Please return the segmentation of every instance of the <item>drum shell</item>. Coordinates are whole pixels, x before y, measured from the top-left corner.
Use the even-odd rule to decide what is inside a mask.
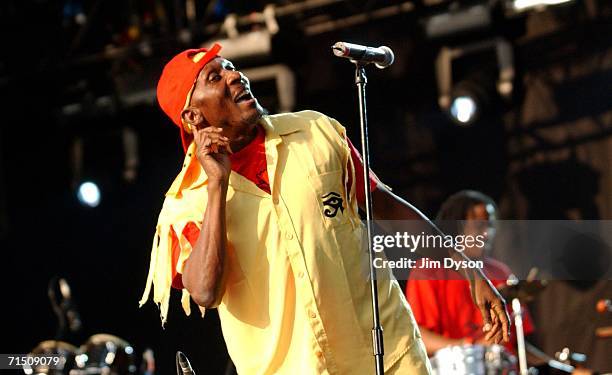
[[[28,370],[24,369],[25,374],[38,374],[61,375],[68,375],[75,365],[75,359],[77,352],[77,348],[70,344],[62,341],[54,340],[47,340],[41,342],[32,350],[30,354],[35,355],[56,355],[61,357],[60,365],[50,368],[47,366],[33,366]]]
[[[431,361],[434,375],[506,375],[517,374],[516,365],[516,358],[512,355],[503,347],[499,345],[484,346],[482,345],[464,345],[460,346],[450,346],[439,350],[432,356]]]
[[[130,344],[119,337],[108,334],[97,334],[90,337],[79,349],[76,359],[77,370],[71,371],[70,375],[79,375],[83,374],[94,375],[118,375],[133,374],[137,372],[134,355],[134,351]]]

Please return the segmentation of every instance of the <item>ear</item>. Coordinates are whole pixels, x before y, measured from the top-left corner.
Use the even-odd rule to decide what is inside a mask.
[[[184,109],[181,113],[181,117],[184,122],[189,124],[193,127],[197,127],[198,125],[202,125],[204,122],[204,118],[201,111],[197,108],[191,106]]]

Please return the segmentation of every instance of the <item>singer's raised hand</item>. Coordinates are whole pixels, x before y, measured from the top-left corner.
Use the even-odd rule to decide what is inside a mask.
[[[231,151],[229,143],[229,139],[222,134],[223,129],[217,127],[209,126],[207,127],[199,127],[193,130],[194,139],[196,146],[196,155],[198,159],[209,179],[225,182],[229,179],[231,168],[231,163],[229,157]]]

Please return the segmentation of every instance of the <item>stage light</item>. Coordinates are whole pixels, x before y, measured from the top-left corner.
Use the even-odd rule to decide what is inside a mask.
[[[547,6],[556,5],[573,1],[571,0],[514,0],[512,3],[512,8],[518,12],[533,8],[543,8]]]
[[[471,126],[478,122],[488,113],[492,111],[497,94],[495,91],[495,83],[492,77],[483,72],[478,72],[457,83],[451,92],[448,106],[446,112],[453,122],[457,125],[465,127]]]
[[[425,33],[428,38],[438,38],[456,35],[462,33],[485,29],[491,26],[492,22],[491,10],[489,4],[478,4],[473,6],[454,9],[433,15],[425,19]]]
[[[478,104],[475,98],[469,95],[461,95],[453,98],[449,111],[452,119],[460,125],[469,125],[473,123],[477,117],[478,113]]]
[[[96,184],[89,181],[87,181],[80,184],[77,191],[77,197],[80,203],[86,206],[91,207],[96,207],[99,205],[101,198],[101,194],[100,190]]]
[[[483,117],[501,103],[505,103],[511,100],[514,87],[514,69],[512,47],[508,41],[502,38],[496,38],[454,47],[442,47],[436,59],[436,75],[438,90],[438,102],[440,109],[447,113],[456,125],[467,126],[471,125]],[[455,82],[453,64],[459,64],[458,70],[461,80]]]
[[[217,39],[205,42],[202,46],[208,46],[214,43],[220,43],[223,47],[223,56],[232,61],[242,61],[269,56],[272,51],[272,35],[269,31],[265,30],[258,30],[236,35],[236,36],[224,39]]]

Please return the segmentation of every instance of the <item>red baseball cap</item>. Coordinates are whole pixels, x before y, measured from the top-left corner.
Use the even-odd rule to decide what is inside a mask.
[[[181,113],[185,107],[187,98],[193,87],[200,71],[206,64],[216,57],[221,47],[219,44],[215,43],[212,48],[188,49],[178,54],[169,61],[165,66],[163,70],[157,86],[157,96],[158,102],[161,108],[166,114],[180,129],[181,140],[185,153],[193,137],[183,123],[181,117]],[[201,53],[205,54],[197,60],[193,57]]]

